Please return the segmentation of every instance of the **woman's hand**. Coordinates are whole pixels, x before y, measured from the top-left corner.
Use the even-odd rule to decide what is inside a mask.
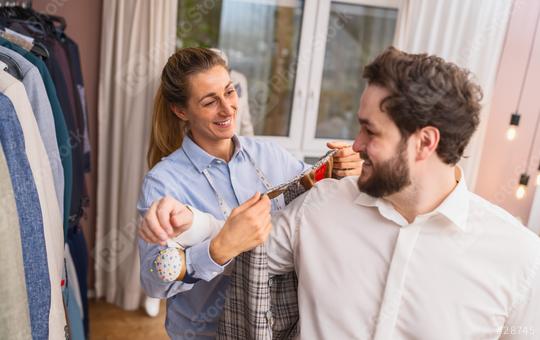
[[[353,151],[352,146],[342,142],[327,142],[327,147],[331,149],[338,149],[338,150],[333,157],[333,178],[339,178],[349,176],[358,176],[362,173],[362,168],[363,160],[361,160],[359,153]]]
[[[139,231],[139,236],[145,241],[149,243],[158,243],[162,245],[166,244],[167,239],[176,237],[191,227],[193,220],[193,214],[188,207],[171,197],[167,196],[155,201],[148,210],[143,219]]]
[[[270,232],[272,227],[270,214],[271,206],[270,200],[267,195],[261,196],[258,192],[255,195],[241,205],[232,210],[231,214],[218,234],[212,240],[210,244],[209,251],[213,260],[220,265],[224,264],[241,253],[252,249],[266,241]]]

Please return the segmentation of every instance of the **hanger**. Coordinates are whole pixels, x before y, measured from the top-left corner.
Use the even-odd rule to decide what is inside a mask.
[[[47,30],[47,26],[48,22],[45,22],[43,16],[33,10],[31,1],[24,1],[21,3],[14,1],[0,1],[0,30],[8,27],[13,23],[20,23],[24,25],[29,29],[33,31],[40,36],[45,36],[49,30]],[[49,51],[43,43],[34,38],[31,47],[24,44],[23,48],[27,49],[35,55],[44,59],[48,59],[50,55]],[[20,41],[14,40],[5,36],[3,37],[20,46]],[[54,27],[51,23],[50,27]],[[34,20],[29,20],[31,18]]]
[[[38,41],[34,41],[34,43],[32,49],[30,50],[32,53],[45,60],[49,58],[50,56],[49,52],[45,45],[42,43]]]
[[[32,2],[31,0],[19,1],[2,1],[4,0],[0,1],[0,7],[14,7],[19,6],[25,8],[32,8]]]
[[[56,29],[60,30],[63,33],[65,30],[67,26],[67,24],[65,18],[62,17],[49,14],[48,14],[45,16],[51,20],[53,24],[58,22],[59,26],[54,25]]]
[[[23,78],[22,71],[19,66],[14,59],[10,56],[1,52],[0,53],[0,68],[16,78],[17,79],[21,81],[22,81]]]

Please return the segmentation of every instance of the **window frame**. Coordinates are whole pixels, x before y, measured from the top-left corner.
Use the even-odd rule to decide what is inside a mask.
[[[312,60],[310,55],[312,48],[312,40],[316,29],[317,19],[318,3],[315,1],[304,0],[304,5],[302,13],[302,20],[299,44],[298,59],[296,67],[294,83],[292,110],[290,117],[289,128],[289,132],[287,136],[256,135],[257,139],[274,141],[301,158],[302,141],[303,131],[302,126],[304,122],[307,100],[307,89],[309,85],[309,78]]]
[[[307,157],[318,157],[327,151],[326,142],[338,139],[316,138],[317,121],[322,81],[331,4],[336,3],[397,9],[399,18],[404,0],[304,0],[303,4],[298,51],[298,57],[294,76],[293,97],[287,136],[263,135],[255,135],[257,139],[275,141],[300,159]],[[292,0],[255,0],[256,2],[267,3],[271,5],[286,5]],[[397,38],[397,25],[394,37],[394,45]],[[341,140],[352,144],[353,140]],[[251,2],[254,0],[236,0],[240,1]]]
[[[352,144],[353,140],[341,139],[317,138],[316,133],[320,97],[324,65],[324,60],[326,52],[326,43],[330,14],[330,10],[332,3],[342,3],[355,5],[379,7],[397,9],[399,19],[401,0],[341,0],[337,1],[325,0],[319,1],[316,30],[311,41],[317,43],[312,43],[310,47],[310,53],[312,56],[312,64],[309,73],[310,75],[307,90],[307,95],[302,126],[300,125],[291,126],[291,130],[302,130],[302,138],[300,142],[300,149],[296,150],[289,150],[306,157],[312,157],[317,155],[322,155],[327,149],[326,142],[337,140]],[[397,36],[397,28],[394,37],[394,44]]]

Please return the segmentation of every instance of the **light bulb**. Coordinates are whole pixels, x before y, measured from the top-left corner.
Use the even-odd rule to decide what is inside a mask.
[[[519,185],[516,191],[515,195],[517,199],[523,199],[526,193],[526,186],[522,185]]]
[[[520,118],[520,114],[516,111],[511,115],[510,124],[506,133],[506,138],[510,141],[514,140],[517,134],[517,127],[519,126]]]
[[[509,141],[510,141],[514,140],[517,134],[517,131],[516,126],[512,125],[510,125],[507,130],[506,132],[506,136]]]
[[[528,183],[529,179],[529,177],[526,173],[522,173],[520,177],[519,184],[519,185],[516,191],[515,195],[517,199],[521,199],[525,196]]]

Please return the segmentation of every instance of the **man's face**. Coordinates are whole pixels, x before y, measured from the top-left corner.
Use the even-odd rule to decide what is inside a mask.
[[[362,172],[358,180],[358,189],[374,197],[384,197],[396,193],[411,184],[410,170],[408,152],[408,142],[402,138],[398,128],[388,115],[380,110],[380,103],[389,93],[385,88],[370,84],[364,91],[361,98],[358,114],[360,129],[353,146],[353,150],[359,153],[364,162]]]

